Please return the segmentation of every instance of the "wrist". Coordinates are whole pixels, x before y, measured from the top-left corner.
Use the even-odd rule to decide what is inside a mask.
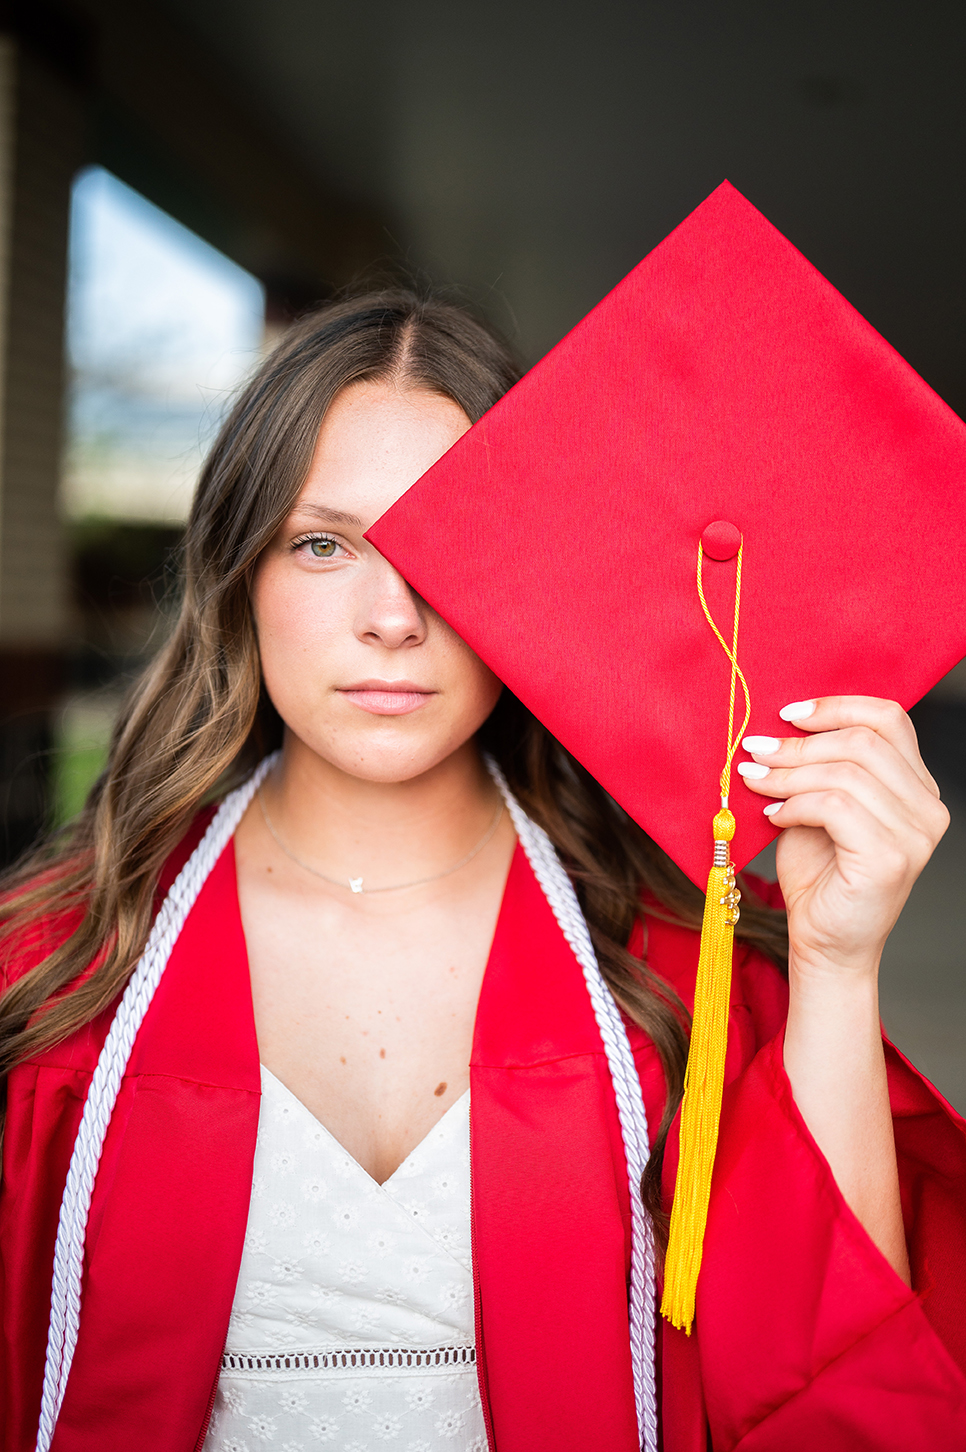
[[[881,957],[881,949],[863,951],[848,955],[831,955],[812,949],[804,949],[792,942],[790,946],[788,966],[789,982],[805,989],[813,988],[821,992],[834,990],[838,993],[860,996],[876,988]]]
[[[803,959],[792,953],[789,964],[789,1010],[785,1039],[810,1045],[810,1053],[822,1046],[837,1053],[857,1054],[861,1043],[878,1045],[881,1035],[878,993],[877,958],[859,968],[844,972],[839,964],[826,962],[812,955]]]
[[[803,972],[790,965],[790,996],[784,1043],[784,1061],[799,1108],[817,1092],[817,1085],[826,1079],[838,1082],[857,1074],[862,1080],[871,1072],[876,1075],[881,1067],[882,1051],[877,976],[871,972],[850,974],[824,969],[810,961]]]

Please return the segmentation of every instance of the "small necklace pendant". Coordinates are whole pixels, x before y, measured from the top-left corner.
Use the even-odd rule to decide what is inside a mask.
[[[279,835],[271,819],[262,791],[259,786],[257,794],[266,827],[282,852],[304,870],[334,886],[343,887],[347,884],[353,894],[394,892],[409,888],[420,887],[447,877],[470,862],[489,842],[499,826],[505,807],[501,799],[496,813],[486,833],[464,857],[439,873],[413,881],[365,889],[363,885],[363,877],[344,879],[331,878],[306,862],[293,853]]]

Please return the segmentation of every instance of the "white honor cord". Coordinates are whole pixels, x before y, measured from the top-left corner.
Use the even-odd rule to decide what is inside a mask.
[[[158,912],[143,955],[130,979],[100,1055],[87,1096],[62,1199],[54,1259],[51,1312],[36,1452],[48,1452],[65,1392],[78,1335],[86,1228],[96,1175],[106,1133],[137,1032],[150,1005],[178,935],[209,874],[225,848],[261,781],[277,760],[277,754],[264,759],[250,779],[225,799]],[[636,1068],[619,1011],[601,975],[574,889],[546,834],[525,816],[494,763],[488,760],[489,768],[505,800],[518,836],[557,921],[582,969],[601,1034],[617,1100],[631,1192],[632,1226],[630,1313],[631,1349],[638,1424],[644,1452],[657,1452],[657,1435],[654,1351],[655,1281],[650,1224],[639,1198],[639,1183],[649,1152],[647,1122]]]
[[[155,919],[143,954],[130,978],[99,1057],[87,1095],[73,1150],[61,1206],[54,1256],[50,1320],[36,1452],[48,1452],[63,1401],[78,1336],[86,1229],[95,1180],[106,1133],[138,1030],[149,1007],[181,929],[208,876],[235,831],[260,782],[277,760],[277,753],[263,760],[251,778],[225,799],[191,857],[177,877]]]
[[[511,793],[497,764],[488,756],[486,764],[504,798],[519,839],[560,928],[581,967],[605,1050],[617,1103],[629,1180],[632,1228],[629,1312],[632,1366],[640,1444],[645,1452],[657,1452],[658,1427],[655,1372],[655,1273],[652,1228],[640,1196],[641,1179],[650,1152],[647,1119],[636,1065],[619,1009],[600,972],[588,928],[571,881],[546,833],[528,818]]]

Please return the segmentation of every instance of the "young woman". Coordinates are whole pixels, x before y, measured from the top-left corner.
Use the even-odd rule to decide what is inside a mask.
[[[7,1089],[0,1227],[4,1335],[3,1446],[9,1452],[163,1452],[397,1448],[401,1452],[630,1452],[644,1440],[673,1452],[935,1447],[966,1445],[966,1346],[960,1309],[965,1161],[962,1122],[879,1035],[875,971],[884,939],[947,820],[907,719],[895,705],[862,697],[802,702],[791,713],[809,737],[748,743],[769,776],[749,783],[781,805],[779,867],[789,926],[762,883],[745,892],[736,950],[728,1078],[694,1336],[661,1327],[656,1344],[659,1429],[650,1410],[638,1426],[628,1324],[632,1199],[600,1008],[534,867],[543,828],[564,866],[632,1050],[653,1144],[643,1187],[660,1249],[673,1174],[702,897],[363,537],[366,528],[515,381],[512,361],[483,327],[451,305],[394,291],[325,307],[295,327],[239,399],[205,467],[187,534],[182,612],[168,644],[133,692],[116,728],[108,766],[80,819],[8,879],[0,1037]],[[94,1073],[103,1046],[128,1033],[110,1094]],[[120,997],[143,953],[157,991]],[[94,1148],[71,1159],[88,1093]],[[69,1235],[80,1235],[73,1294]]]

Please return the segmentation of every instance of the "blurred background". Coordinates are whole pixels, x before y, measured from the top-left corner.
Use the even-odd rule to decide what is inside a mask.
[[[966,10],[959,0],[784,0],[473,0],[29,0],[0,4],[0,850],[9,862],[48,824],[73,815],[101,767],[118,696],[163,635],[171,608],[172,566],[201,457],[234,390],[294,315],[349,283],[400,275],[446,285],[489,313],[528,362],[539,357],[726,176],[763,210],[957,411],[966,414],[966,92]],[[966,665],[959,665],[914,711],[925,754],[951,808],[954,823],[891,938],[883,981],[883,1013],[891,1035],[962,1111],[966,1108]]]

